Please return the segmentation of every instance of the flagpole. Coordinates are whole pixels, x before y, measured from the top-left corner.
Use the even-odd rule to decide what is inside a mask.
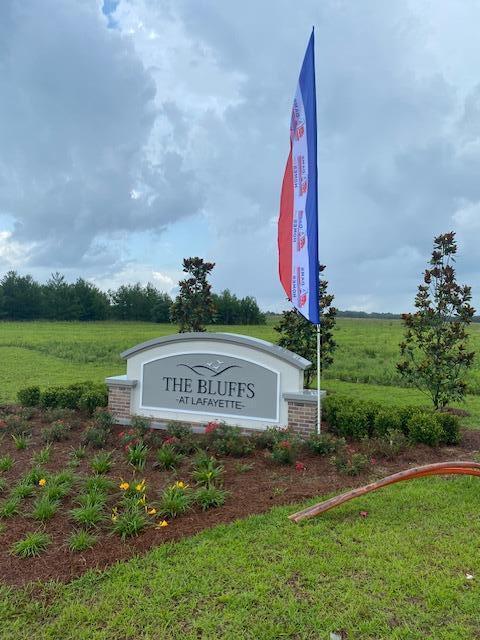
[[[321,359],[320,361],[321,354],[320,350],[321,346],[320,333],[320,324],[316,325],[317,329],[317,434],[320,435],[321,431],[321,396],[320,392],[321,376],[321,365],[320,367]]]

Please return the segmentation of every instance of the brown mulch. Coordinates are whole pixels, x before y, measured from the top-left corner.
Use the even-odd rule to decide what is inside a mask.
[[[256,451],[244,458],[223,458],[225,477],[224,485],[230,494],[224,506],[204,512],[196,508],[170,522],[169,526],[158,530],[152,527],[124,543],[109,533],[108,527],[99,529],[97,544],[90,550],[76,554],[69,551],[66,545],[67,538],[75,528],[67,513],[74,503],[71,497],[64,498],[60,511],[43,526],[53,542],[39,558],[22,559],[9,554],[10,546],[29,532],[42,527],[29,516],[34,498],[22,500],[22,514],[2,521],[6,528],[0,535],[0,581],[10,586],[21,586],[29,582],[55,580],[67,582],[91,569],[102,569],[114,563],[141,554],[158,545],[198,533],[204,529],[251,515],[265,512],[274,506],[297,503],[310,498],[365,484],[374,477],[380,477],[417,465],[450,460],[469,460],[480,448],[480,431],[464,430],[461,446],[434,449],[424,446],[411,448],[393,461],[377,460],[370,473],[351,478],[340,475],[327,458],[302,452],[299,458],[306,468],[298,472],[294,467],[277,465],[270,461],[263,451]],[[0,457],[9,454],[16,460],[12,470],[0,474],[7,479],[9,488],[14,487],[18,479],[30,466],[33,453],[45,446],[41,438],[41,428],[48,425],[38,411],[30,421],[34,427],[32,439],[26,450],[17,451],[10,437],[6,435],[0,443]],[[136,476],[146,480],[148,498],[153,501],[163,488],[177,479],[189,482],[189,460],[185,459],[177,473],[157,471],[153,467],[153,446],[151,448],[146,469]],[[84,417],[78,420],[67,441],[53,444],[51,461],[44,467],[51,472],[57,472],[67,467],[69,451],[79,445],[86,421]],[[118,434],[123,428],[115,427],[106,448],[114,453],[114,465],[108,475],[118,483],[123,479],[132,480],[132,471],[125,461],[122,450],[118,446]],[[97,450],[89,449],[87,458],[73,471],[77,474],[90,475],[89,459]],[[251,470],[240,472],[239,465],[253,465]]]

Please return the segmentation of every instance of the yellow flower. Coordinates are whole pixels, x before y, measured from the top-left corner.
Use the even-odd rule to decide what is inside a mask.
[[[145,480],[142,480],[141,482],[136,485],[135,486],[136,491],[141,492],[145,491]]]
[[[40,487],[44,487],[46,485],[47,481],[45,478],[41,478],[38,483]]]
[[[166,527],[168,526],[168,522],[165,520],[163,520],[155,526],[156,529],[160,529],[161,528]]]
[[[187,487],[189,485],[187,485],[182,481],[177,481],[174,486],[178,488],[183,489]]]
[[[141,505],[145,505],[146,503],[146,496],[144,495],[136,502]]]
[[[112,514],[111,518],[112,522],[116,522],[118,518],[117,515]]]
[[[119,488],[124,491],[128,490],[130,486],[128,482],[122,482],[121,484],[120,482]]]
[[[155,508],[152,508],[147,511],[148,515],[155,515],[157,512]]]

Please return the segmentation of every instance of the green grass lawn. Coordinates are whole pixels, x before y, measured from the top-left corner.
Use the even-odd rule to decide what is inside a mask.
[[[14,402],[19,388],[33,384],[44,386],[86,380],[103,381],[106,376],[125,373],[125,363],[118,354],[139,342],[176,332],[174,325],[133,322],[102,322],[90,323],[68,322],[0,322],[0,402]],[[340,319],[336,331],[337,349],[334,365],[327,371],[321,387],[390,403],[404,403],[423,404],[429,400],[417,391],[400,387],[395,367],[402,330],[400,321]],[[480,425],[480,367],[477,361],[469,379],[470,386],[478,395],[469,395],[465,406],[473,415],[464,423],[473,426]],[[264,326],[214,326],[208,330],[242,333],[275,342],[278,336],[270,323]],[[480,352],[480,325],[476,324],[471,328],[472,347]]]
[[[68,585],[52,584],[16,591],[0,588],[0,627],[2,640],[39,639],[59,640],[248,639],[262,640],[284,638],[329,640],[330,631],[346,630],[348,639],[469,640],[480,637],[480,619],[478,611],[480,580],[479,478],[419,480],[395,486],[357,500],[300,525],[294,525],[286,518],[296,507],[274,509],[269,513],[218,527],[181,542],[160,546],[144,557],[117,565],[103,573],[89,573]],[[361,509],[369,512],[365,519],[358,516]]]

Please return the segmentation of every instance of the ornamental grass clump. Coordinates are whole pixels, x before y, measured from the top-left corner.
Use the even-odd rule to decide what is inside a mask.
[[[23,433],[19,434],[12,434],[12,439],[17,450],[25,450],[27,447],[29,443],[31,438],[29,434]]]
[[[180,465],[183,459],[183,455],[176,451],[175,447],[170,444],[164,444],[156,451],[156,466],[163,470],[173,470],[177,469]]]
[[[14,543],[10,550],[11,554],[24,558],[36,557],[46,550],[51,541],[51,537],[42,531],[36,531],[27,534],[24,538]]]
[[[89,528],[95,527],[105,519],[105,515],[103,511],[104,502],[94,500],[90,494],[86,496],[82,495],[78,496],[76,501],[79,506],[71,509],[70,514],[75,523],[82,527]]]
[[[223,476],[224,468],[213,456],[209,456],[206,452],[199,452],[193,462],[192,479],[199,485],[206,487],[210,487],[223,482]]]
[[[20,498],[17,496],[10,496],[0,504],[0,519],[9,518],[19,514],[20,508]]]
[[[35,465],[42,465],[47,464],[50,460],[52,449],[51,444],[49,444],[43,448],[39,451],[34,454],[32,458],[32,463]]]
[[[203,511],[221,506],[225,503],[226,497],[228,496],[228,492],[215,486],[209,486],[205,485],[196,490],[194,496],[195,503],[199,505]]]
[[[166,488],[161,495],[159,508],[160,514],[165,517],[174,518],[186,512],[191,506],[193,499],[192,492],[188,485],[180,481]]]
[[[60,500],[51,500],[48,496],[44,495],[35,500],[32,511],[30,515],[33,519],[38,520],[44,522],[52,518],[56,513],[60,505]]]
[[[133,466],[136,470],[140,471],[144,469],[146,464],[147,457],[149,449],[148,446],[141,442],[131,446],[129,446],[126,451],[126,457],[129,464]]]
[[[67,541],[67,545],[69,550],[73,553],[79,553],[88,550],[94,546],[98,539],[95,535],[88,531],[83,529],[79,529],[72,532]]]
[[[105,474],[109,472],[112,466],[112,456],[111,452],[100,452],[92,458],[90,462],[90,466],[93,471],[98,474]]]
[[[14,460],[11,455],[6,455],[2,457],[0,457],[0,472],[6,472],[10,470],[14,465]]]
[[[124,540],[129,537],[137,535],[154,520],[158,510],[152,505],[147,503],[146,486],[145,480],[141,481],[132,481],[131,483],[124,481],[120,483],[119,487],[123,494],[117,506],[113,507],[111,516],[112,528],[112,532],[118,535]]]

